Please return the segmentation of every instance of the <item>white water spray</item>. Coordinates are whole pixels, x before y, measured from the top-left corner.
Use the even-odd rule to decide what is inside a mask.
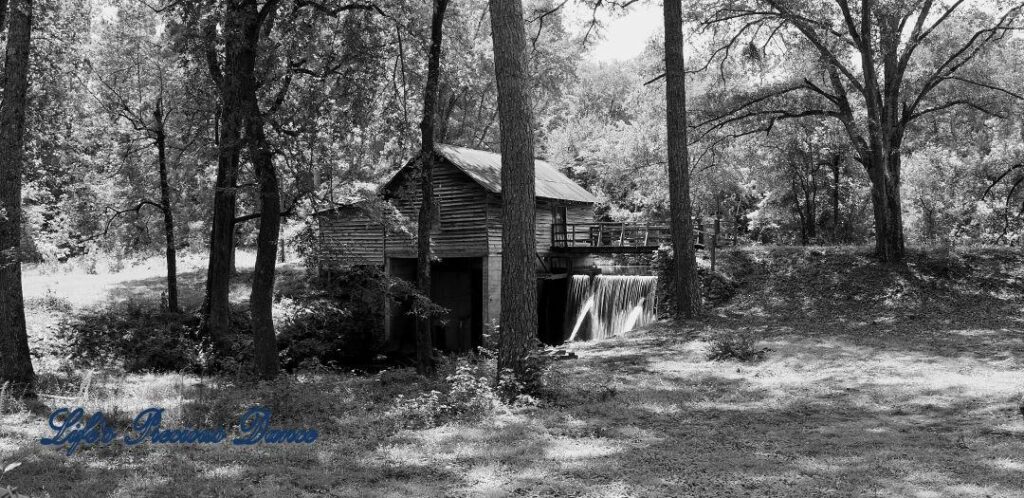
[[[603,339],[617,335],[651,323],[655,320],[655,296],[657,276],[614,276],[598,275],[592,278],[585,275],[574,275],[571,284],[567,309],[572,313],[570,322],[573,326],[568,340]]]

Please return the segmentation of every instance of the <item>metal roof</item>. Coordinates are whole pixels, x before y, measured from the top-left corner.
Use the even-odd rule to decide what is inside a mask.
[[[501,154],[442,144],[436,144],[435,150],[453,164],[490,192],[501,194]],[[554,166],[540,159],[535,159],[535,197],[586,203],[594,203],[598,201],[595,196],[560,172]]]

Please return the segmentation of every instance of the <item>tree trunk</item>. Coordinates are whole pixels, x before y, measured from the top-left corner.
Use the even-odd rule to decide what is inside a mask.
[[[490,8],[497,89],[500,133],[502,204],[502,270],[498,374],[510,369],[517,376],[524,373],[525,361],[536,335],[538,326],[535,254],[535,213],[536,209],[535,186],[534,144],[527,64],[527,48],[521,0],[490,0]]]
[[[841,156],[837,153],[833,159],[832,163],[833,183],[834,188],[833,191],[832,205],[833,211],[833,240],[835,243],[839,243],[840,211],[840,172]]]
[[[168,168],[166,158],[166,137],[162,104],[162,99],[158,99],[154,113],[156,129],[155,141],[157,146],[161,199],[161,209],[163,213],[166,249],[167,283],[167,310],[173,313],[179,312],[174,223],[168,175]]]
[[[817,237],[816,228],[817,221],[816,214],[816,181],[813,175],[811,175],[808,190],[805,194],[805,204],[807,224],[807,232],[808,242]]]
[[[902,261],[905,254],[900,195],[900,158],[898,152],[876,154],[875,159],[868,168],[868,172],[872,185],[872,198],[875,222],[876,254],[880,261],[892,263]]]
[[[255,64],[255,52],[245,41],[245,18],[244,5],[230,0],[226,6],[224,24],[225,54],[225,70],[222,77],[215,77],[219,82],[221,98],[221,109],[218,166],[214,197],[204,320],[206,331],[218,346],[223,346],[225,337],[230,331],[230,283],[233,266],[234,238],[234,220],[236,213],[236,194],[243,111],[241,96],[252,89],[246,89],[241,75],[253,73]],[[219,75],[220,69],[213,67],[215,60],[211,65],[211,73]]]
[[[258,115],[258,109],[254,109],[255,115],[249,117],[248,132],[251,142],[250,150],[259,185],[260,203],[259,231],[257,237],[257,251],[250,300],[253,339],[255,352],[254,358],[256,374],[261,378],[270,379],[275,378],[279,370],[279,358],[272,312],[278,238],[280,231],[280,195],[279,184],[272,160],[272,153],[264,135],[262,118]],[[253,93],[251,97],[255,99],[257,94]]]
[[[681,0],[664,0],[664,7],[666,89],[668,168],[672,237],[675,257],[676,303],[678,313],[688,319],[699,314],[701,303],[699,281],[697,276],[691,219],[691,208],[689,178],[689,160],[687,146],[687,124],[685,78],[685,66],[683,49]]]
[[[420,127],[422,144],[420,156],[421,180],[421,200],[418,222],[417,255],[417,286],[421,294],[426,297],[431,297],[431,234],[434,223],[435,200],[433,187],[434,149],[434,119],[437,104],[444,15],[449,0],[435,0],[432,19],[431,42],[429,50],[428,71],[424,97],[424,109]],[[422,375],[432,375],[434,370],[432,336],[432,317],[422,312],[416,323],[417,371]]]
[[[257,235],[257,251],[250,297],[250,308],[254,350],[254,365],[256,373],[261,379],[273,379],[279,373],[279,360],[272,311],[278,240],[280,236],[280,225],[281,213],[279,181],[273,164],[273,153],[265,135],[263,117],[259,107],[255,66],[248,63],[240,67],[241,95],[246,134],[246,143],[257,179],[260,202],[259,231]],[[258,48],[261,23],[256,1],[243,3],[239,16],[242,28],[243,42],[248,53],[255,55]]]
[[[32,4],[31,0],[13,0],[10,5],[10,24],[3,78],[3,99],[0,108],[0,384],[8,383],[13,392],[22,392],[32,397],[35,376],[31,360],[25,321],[21,266],[21,186],[24,157],[24,134],[28,84]]]
[[[5,32],[6,24],[6,17],[8,4],[8,0],[0,0],[0,36]]]

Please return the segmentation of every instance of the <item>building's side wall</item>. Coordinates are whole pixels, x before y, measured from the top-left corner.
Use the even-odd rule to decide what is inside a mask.
[[[447,161],[441,161],[435,164],[434,176],[435,192],[440,208],[439,222],[433,233],[433,254],[439,258],[462,257],[481,257],[487,254],[486,190]],[[415,235],[420,203],[420,186],[414,175],[410,174],[395,185],[394,197],[391,201],[408,220],[408,234],[393,234],[389,237],[386,251],[388,257],[416,257]]]
[[[484,258],[483,269],[483,288],[485,292],[484,307],[484,324],[499,323],[501,310],[501,285],[502,243],[501,202],[497,195],[488,195],[487,210],[488,257]],[[541,257],[537,258],[538,272],[546,272],[541,259],[552,256],[551,249],[553,209],[557,201],[539,199],[537,207],[535,229],[537,252]],[[589,204],[566,203],[566,223],[590,223],[594,222],[593,206]],[[568,263],[572,267],[580,267],[584,265],[586,257],[581,257]]]
[[[329,266],[375,265],[383,265],[385,245],[383,225],[369,217],[364,211],[357,207],[344,207],[332,212],[323,214],[318,217],[320,232],[320,255],[322,264]]]
[[[594,223],[593,205],[576,203],[569,203],[545,199],[539,199],[537,203],[535,223],[536,253],[542,257],[550,256],[552,243],[552,225],[554,217],[553,209],[557,205],[562,205],[566,207],[566,224],[583,223]],[[501,254],[502,247],[501,199],[496,195],[488,195],[487,202],[487,215],[488,253],[493,254]]]

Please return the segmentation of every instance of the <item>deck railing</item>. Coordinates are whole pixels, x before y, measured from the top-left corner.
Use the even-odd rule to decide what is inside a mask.
[[[664,244],[671,244],[671,230],[669,225],[663,224],[611,222],[552,224],[552,248],[572,248],[581,249],[592,248],[612,249],[617,247],[626,248],[648,248],[652,249]],[[698,248],[705,248],[711,253],[713,262],[716,248],[726,244],[737,245],[737,234],[735,224],[717,219],[695,219],[693,220],[694,242]]]

